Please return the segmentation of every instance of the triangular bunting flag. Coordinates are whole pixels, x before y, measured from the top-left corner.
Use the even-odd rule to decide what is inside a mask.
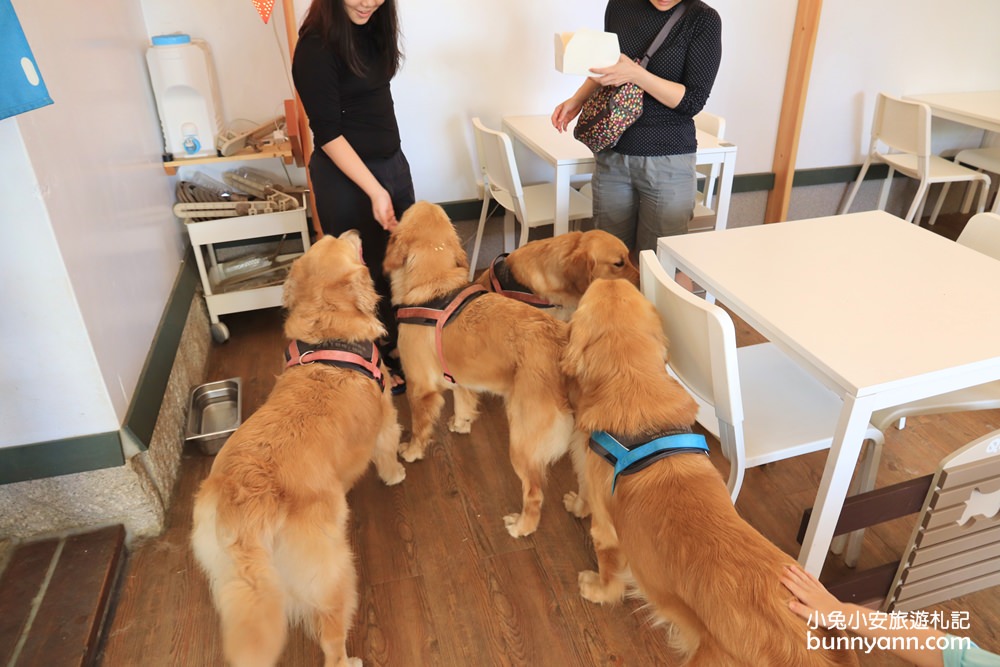
[[[272,13],[274,4],[274,0],[253,0],[254,5],[266,25]]]

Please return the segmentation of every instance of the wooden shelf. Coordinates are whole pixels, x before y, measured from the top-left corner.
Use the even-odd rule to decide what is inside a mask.
[[[175,175],[179,167],[184,166],[265,159],[281,158],[285,164],[294,164],[300,167],[305,166],[299,132],[299,125],[296,106],[293,100],[284,100],[287,141],[277,145],[268,146],[260,150],[248,148],[228,157],[202,157],[165,161],[162,166],[168,175]]]
[[[292,164],[294,160],[290,142],[285,142],[279,145],[268,146],[259,151],[249,148],[243,150],[231,156],[225,157],[201,157],[175,160],[163,163],[166,173],[171,175],[176,174],[178,167],[204,164],[277,158],[281,158],[287,164]]]

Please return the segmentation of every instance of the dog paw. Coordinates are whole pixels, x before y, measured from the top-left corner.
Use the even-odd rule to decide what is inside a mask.
[[[404,461],[411,463],[424,458],[424,450],[425,448],[417,443],[410,441],[412,442],[400,444],[399,452]]]
[[[585,518],[590,515],[590,511],[588,503],[581,495],[572,491],[565,494],[563,498],[563,502],[566,510],[578,518]]]
[[[467,418],[460,419],[454,416],[452,416],[448,423],[448,427],[451,432],[462,434],[467,434],[471,432],[472,420]]]
[[[532,526],[526,525],[529,523],[521,513],[515,513],[504,516],[503,518],[506,529],[511,536],[516,538],[529,535],[537,530],[537,524]]]
[[[361,659],[356,657],[349,657],[346,662],[346,667],[363,667],[363,663]]]
[[[578,576],[578,580],[581,596],[588,601],[599,604],[615,603],[620,601],[622,596],[621,592],[614,590],[615,587],[602,584],[600,574],[594,571],[581,571]]]
[[[406,473],[405,469],[401,463],[396,462],[396,465],[390,466],[388,471],[379,471],[379,477],[386,485],[391,486],[401,483],[405,479]]]

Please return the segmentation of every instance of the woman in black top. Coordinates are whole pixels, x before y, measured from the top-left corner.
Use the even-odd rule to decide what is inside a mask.
[[[586,99],[601,86],[633,83],[643,89],[643,113],[612,148],[597,153],[593,187],[595,225],[621,238],[630,249],[639,250],[655,248],[656,237],[685,233],[693,213],[696,183],[695,158],[697,147],[693,117],[704,107],[715,81],[721,59],[721,20],[717,12],[700,0],[609,0],[605,15],[605,30],[618,35],[622,55],[616,65],[591,70],[594,74],[586,79],[576,93],[553,111],[552,123],[561,132],[579,113]],[[685,13],[643,71],[637,62],[682,2],[687,5]]]
[[[293,61],[292,72],[296,88],[310,122],[316,148],[311,157],[309,167],[319,221],[324,233],[337,235],[351,228],[361,232],[363,257],[370,270],[376,290],[380,295],[380,315],[389,335],[379,344],[393,373],[396,392],[402,387],[398,361],[395,357],[397,329],[391,306],[389,283],[381,271],[389,233],[403,213],[414,201],[414,190],[408,162],[403,154],[389,83],[401,65],[396,0],[313,0],[301,27]]]

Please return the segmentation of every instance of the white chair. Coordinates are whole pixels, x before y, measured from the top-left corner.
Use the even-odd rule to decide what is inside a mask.
[[[994,174],[1000,174],[1000,146],[988,147],[962,150],[954,157],[954,162],[961,165],[967,165],[976,169]],[[975,188],[969,187],[961,208],[963,213],[969,213]],[[991,211],[995,213],[1000,213],[1000,197],[996,197]],[[945,184],[942,196],[946,194],[950,184]]]
[[[983,183],[977,212],[983,212],[990,181],[987,175],[964,167],[931,153],[931,110],[926,104],[902,100],[879,92],[877,99],[871,134],[870,148],[857,179],[839,213],[847,213],[871,164],[878,162],[887,164],[890,169],[881,189],[878,208],[885,209],[893,174],[897,171],[919,181],[917,192],[905,218],[908,221],[919,223],[930,184],[964,181]],[[934,224],[944,200],[942,191],[930,217],[929,224]],[[883,144],[889,150],[880,150]]]
[[[698,231],[714,229],[714,221],[710,222],[716,215],[716,201],[717,195],[715,188],[722,166],[718,164],[697,165],[698,179],[704,185],[696,192],[696,202],[692,221],[689,225],[689,231]],[[720,140],[724,139],[725,125],[725,119],[710,112],[702,111],[694,116],[695,128],[711,135]]]
[[[658,309],[669,343],[668,368],[699,403],[698,422],[719,439],[724,454],[730,462],[728,485],[734,503],[739,493],[746,469],[812,452],[829,449],[843,404],[842,399],[806,371],[771,342],[737,348],[734,323],[726,311],[690,293],[668,276],[652,250],[640,251],[640,280],[642,292]],[[883,442],[882,432],[870,425],[865,435],[869,442],[861,466],[863,472],[852,484],[852,493],[872,489],[861,482],[873,481]]]
[[[470,281],[474,276],[485,224],[489,214],[490,202],[494,200],[505,209],[505,224],[510,224],[514,218],[521,224],[520,245],[524,245],[528,239],[529,229],[553,223],[556,193],[554,182],[522,186],[510,137],[505,133],[486,128],[477,117],[472,120],[484,186],[483,205],[470,264]],[[592,201],[570,187],[569,196],[569,220],[573,221],[592,217]]]

